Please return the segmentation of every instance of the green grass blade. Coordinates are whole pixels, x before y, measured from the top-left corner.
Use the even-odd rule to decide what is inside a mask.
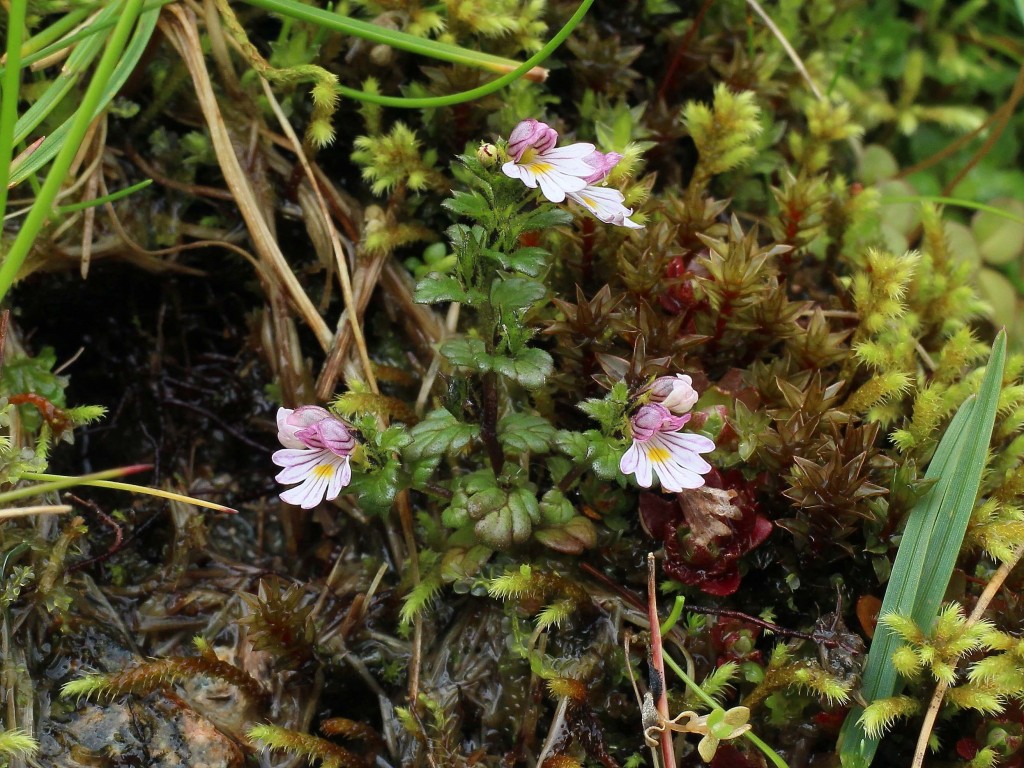
[[[910,513],[879,614],[895,612],[912,617],[921,627],[931,627],[949,582],[977,496],[997,410],[1006,351],[1006,333],[1002,330],[997,337],[978,396],[964,403],[953,418],[938,447],[925,475],[936,482]],[[895,694],[900,681],[891,661],[900,639],[883,624],[878,624],[862,677],[862,695],[869,702]],[[867,768],[871,763],[880,740],[868,737],[859,721],[863,709],[855,706],[848,715],[840,735],[839,755],[844,768]]]
[[[72,204],[64,206],[59,206],[57,209],[58,213],[65,215],[73,213],[93,207],[116,201],[147,187],[153,183],[152,179],[146,179],[138,183],[101,197]]]
[[[548,58],[569,36],[586,15],[594,0],[583,0],[576,11],[553,38],[541,49],[516,69],[486,84],[476,88],[443,96],[427,97],[398,97],[372,93],[338,85],[337,90],[343,96],[383,106],[414,109],[428,109],[454,105],[482,98],[503,88],[521,77]]]
[[[90,13],[94,12],[95,7],[83,6],[78,8],[71,10],[59,19],[45,27],[42,31],[25,41],[21,49],[22,56],[27,57],[39,51],[62,37],[87,18]],[[11,66],[11,60],[8,55],[7,66]]]
[[[2,83],[2,103],[0,103],[0,223],[6,212],[11,165],[15,146],[14,134],[17,120],[17,111],[20,87],[20,54],[26,15],[26,5],[22,3],[14,3],[11,8],[7,22],[7,47],[6,56],[10,64],[9,71],[4,73]]]
[[[39,232],[52,213],[52,206],[88,129],[89,125],[117,90],[112,88],[118,64],[123,64],[123,57],[130,34],[138,21],[140,30],[143,25],[140,19],[142,0],[127,0],[116,7],[120,15],[90,83],[72,120],[47,176],[13,243],[0,264],[0,301],[7,295]],[[24,165],[31,166],[42,150],[41,146]],[[125,79],[129,75],[129,70],[122,73]]]
[[[497,72],[506,72],[519,66],[520,62],[510,59],[420,37],[342,15],[294,0],[245,0],[249,4],[291,18],[344,34],[358,37],[371,42],[389,45],[394,48],[441,60]]]
[[[105,108],[127,80],[142,56],[151,38],[159,16],[159,6],[141,14],[136,31],[108,80],[92,116],[97,116]],[[39,148],[25,163],[18,168],[12,176],[11,182],[17,184],[38,171],[58,153],[72,127],[72,120],[68,120],[47,137]],[[104,41],[102,38],[97,38],[102,49]]]
[[[86,73],[92,62],[103,49],[105,37],[97,35],[85,39],[75,47],[62,68],[60,73],[38,97],[19,119],[15,131],[15,142],[18,143],[27,139],[55,108]],[[112,5],[103,11],[97,18],[97,22],[114,17],[118,9],[118,5]]]

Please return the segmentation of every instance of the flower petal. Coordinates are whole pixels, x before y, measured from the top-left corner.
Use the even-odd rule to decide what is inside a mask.
[[[625,474],[635,474],[638,485],[645,488],[651,487],[652,481],[652,467],[647,451],[647,444],[635,440],[620,461],[620,470]]]
[[[578,192],[569,193],[569,197],[587,209],[594,216],[605,223],[637,229],[645,227],[627,218],[633,213],[633,209],[623,206],[624,197],[620,191],[611,187],[600,187],[589,185]]]

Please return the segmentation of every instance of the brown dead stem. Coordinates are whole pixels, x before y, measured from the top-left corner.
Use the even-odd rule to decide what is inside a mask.
[[[333,335],[302,288],[281,250],[263,213],[254,189],[237,156],[229,133],[220,111],[203,54],[195,13],[177,6],[169,6],[159,23],[161,29],[181,56],[192,78],[196,94],[210,133],[215,153],[228,186],[234,197],[251,236],[257,253],[276,280],[272,287],[279,287],[314,333],[317,340],[324,350],[329,348]]]
[[[1015,549],[1011,558],[1001,564],[979,598],[966,623],[964,631],[973,626],[982,616],[1012,571],[1024,556],[1024,544]],[[927,751],[931,734],[949,684],[941,680],[937,685],[926,712],[910,768],[921,768]]]

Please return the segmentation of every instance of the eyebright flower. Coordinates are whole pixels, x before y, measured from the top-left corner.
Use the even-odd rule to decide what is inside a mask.
[[[583,162],[582,158],[594,151],[593,145],[580,143],[541,152],[531,147],[525,149],[518,161],[509,161],[502,166],[502,171],[511,178],[518,178],[528,187],[535,188],[539,186],[545,198],[554,203],[562,203],[568,193],[580,191],[587,186],[583,177],[591,172],[591,168]]]
[[[683,374],[677,374],[673,376],[665,376],[657,378],[647,389],[651,394],[650,402],[662,405],[673,414],[679,416],[689,412],[698,399],[698,393],[693,389],[691,376]]]
[[[698,454],[713,451],[715,446],[713,441],[704,436],[680,431],[692,415],[675,416],[664,405],[653,403],[641,406],[632,417],[630,425],[633,441],[620,461],[620,470],[625,474],[635,474],[638,484],[646,489],[652,486],[652,471],[656,474],[664,490],[674,492],[701,487],[704,483],[703,475],[711,470],[711,466]]]
[[[341,420],[325,409],[317,406],[303,406],[297,409],[279,408],[277,416],[278,438],[284,448],[273,453],[272,461],[283,469],[274,479],[283,484],[300,483],[280,494],[281,500],[309,510],[324,500],[334,500],[351,480],[350,457],[355,447],[355,440],[349,427]]]
[[[643,227],[628,218],[633,211],[623,205],[624,197],[617,189],[597,186],[623,157],[617,153],[601,153],[588,143],[578,143],[559,148],[555,147],[558,135],[550,126],[531,118],[520,122],[511,132],[507,147],[511,160],[502,166],[502,170],[508,177],[520,179],[530,188],[540,187],[543,194],[550,202],[561,203],[567,196],[585,208],[601,221],[615,225],[636,228]]]

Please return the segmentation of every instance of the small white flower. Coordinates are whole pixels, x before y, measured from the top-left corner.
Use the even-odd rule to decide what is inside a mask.
[[[274,478],[284,484],[299,483],[280,495],[281,500],[309,510],[324,500],[334,500],[351,480],[350,456],[355,447],[355,440],[348,426],[327,410],[316,406],[304,406],[294,410],[280,408],[277,415],[278,437],[284,448],[275,452],[272,457],[274,463],[284,469]]]
[[[518,178],[529,188],[540,188],[545,197],[550,201],[556,203],[563,202],[568,193],[580,191],[588,185],[584,178],[593,173],[593,168],[585,162],[584,158],[592,154],[595,148],[592,144],[578,143],[572,145],[541,150],[531,146],[522,151],[518,160],[511,160],[502,166],[503,173],[511,178]]]
[[[644,228],[644,225],[634,222],[628,218],[633,212],[632,208],[627,208],[623,205],[624,197],[620,191],[611,187],[600,187],[592,185],[588,185],[578,192],[567,192],[567,196],[590,211],[600,221],[618,226],[636,229]]]
[[[620,471],[626,474],[634,474],[639,485],[645,488],[652,487],[653,475],[657,476],[664,490],[672,492],[698,488],[704,485],[703,475],[713,468],[699,454],[714,451],[715,443],[705,436],[679,431],[690,419],[690,415],[675,416],[661,404],[647,404],[638,409],[631,419],[632,443],[620,461]]]

